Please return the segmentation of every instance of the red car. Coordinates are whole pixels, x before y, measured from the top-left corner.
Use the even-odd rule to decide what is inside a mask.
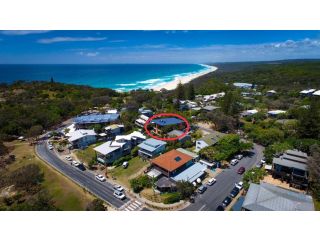
[[[245,172],[245,168],[244,167],[240,167],[237,172],[239,174],[243,174]]]

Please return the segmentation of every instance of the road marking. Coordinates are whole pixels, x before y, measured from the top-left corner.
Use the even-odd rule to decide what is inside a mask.
[[[132,209],[131,206],[126,207],[131,211],[134,211],[133,207]]]
[[[139,205],[135,204],[137,203],[132,202],[131,205],[137,207],[138,209]]]
[[[143,204],[141,202],[137,201],[134,202],[141,206]]]
[[[206,204],[205,204],[197,211],[200,211],[206,207]]]

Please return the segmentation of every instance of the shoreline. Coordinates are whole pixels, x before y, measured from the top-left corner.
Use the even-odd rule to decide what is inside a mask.
[[[174,90],[178,85],[181,81],[182,84],[184,84],[188,83],[197,78],[207,74],[211,72],[216,71],[218,68],[214,66],[200,64],[209,68],[200,72],[195,73],[185,76],[181,76],[175,77],[175,79],[169,82],[164,83],[159,85],[152,88],[149,88],[155,91],[159,91],[162,89],[170,90]]]

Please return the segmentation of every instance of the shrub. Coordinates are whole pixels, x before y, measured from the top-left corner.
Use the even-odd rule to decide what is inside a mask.
[[[130,185],[134,192],[137,193],[141,192],[144,188],[148,188],[152,186],[152,181],[148,176],[144,175],[130,180]]]
[[[164,197],[163,203],[166,204],[170,204],[178,202],[181,200],[181,194],[178,192],[175,192],[171,193],[166,193]]]
[[[122,165],[123,163],[124,162],[129,161],[131,158],[131,156],[129,155],[122,157],[114,161],[112,165],[117,167]]]
[[[245,173],[243,177],[244,187],[245,190],[248,190],[250,183],[254,183],[259,184],[261,179],[263,179],[265,175],[267,175],[266,171],[263,169],[257,168],[253,168]]]

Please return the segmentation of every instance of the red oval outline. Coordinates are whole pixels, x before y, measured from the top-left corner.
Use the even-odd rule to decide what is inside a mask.
[[[160,114],[156,114],[149,118],[144,125],[144,130],[146,131],[147,135],[151,137],[152,138],[159,140],[166,141],[174,141],[179,139],[187,135],[190,130],[190,125],[186,118],[178,114],[174,113],[158,113]],[[172,138],[163,138],[152,135],[148,129],[147,128],[147,127],[152,120],[159,117],[163,117],[164,116],[171,116],[176,117],[182,120],[186,123],[186,128],[184,132],[184,133],[176,137]]]

